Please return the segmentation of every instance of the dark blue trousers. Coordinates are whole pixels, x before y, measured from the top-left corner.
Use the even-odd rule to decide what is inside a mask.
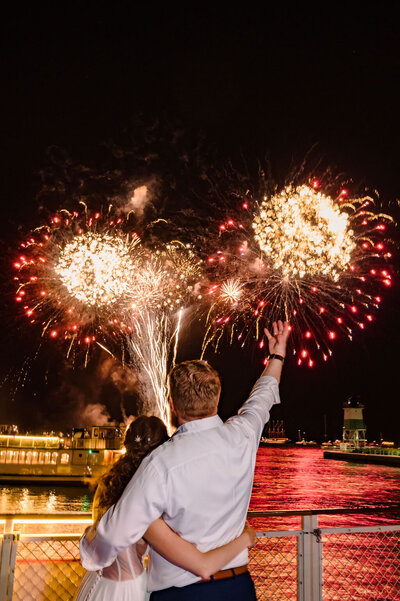
[[[247,572],[243,574],[220,580],[202,582],[198,582],[184,587],[172,587],[163,590],[152,592],[150,597],[150,601],[256,601],[256,596],[253,582],[249,573]]]

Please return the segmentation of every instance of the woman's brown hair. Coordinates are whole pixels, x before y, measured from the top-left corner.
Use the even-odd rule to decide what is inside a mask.
[[[126,433],[124,444],[126,451],[109,470],[100,478],[95,498],[96,512],[103,513],[112,505],[114,505],[120,498],[126,486],[136,471],[144,457],[161,444],[168,440],[168,434],[165,426],[161,419],[155,416],[138,416],[131,424]]]

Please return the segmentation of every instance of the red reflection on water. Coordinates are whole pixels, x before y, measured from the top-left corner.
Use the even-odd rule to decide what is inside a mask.
[[[354,464],[346,462],[324,459],[322,449],[289,447],[283,448],[267,448],[259,448],[257,458],[255,476],[250,510],[293,510],[351,508],[373,508],[387,504],[400,503],[400,468],[366,464]],[[399,515],[385,516],[376,512],[371,514],[320,516],[319,521],[321,527],[340,527],[361,524],[392,522],[400,519]],[[254,524],[261,529],[267,528],[300,527],[300,518],[274,517],[254,520]]]

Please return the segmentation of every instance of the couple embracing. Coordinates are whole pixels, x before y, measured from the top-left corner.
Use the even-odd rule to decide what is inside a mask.
[[[128,451],[101,480],[94,501],[95,524],[82,537],[80,547],[82,564],[88,571],[78,592],[78,601],[141,601],[145,600],[146,576],[142,560],[149,548],[150,559],[147,575],[147,585],[151,601],[211,600],[248,601],[256,599],[254,586],[247,568],[247,548],[256,542],[254,532],[245,523],[252,487],[257,448],[265,424],[269,419],[270,408],[279,401],[278,387],[289,334],[289,324],[279,321],[273,324],[272,334],[265,329],[269,344],[270,358],[268,364],[239,413],[224,423],[217,414],[221,386],[218,374],[204,361],[188,361],[175,366],[170,375],[170,402],[180,427],[169,440],[163,423],[157,417],[138,417],[127,431],[125,445]]]

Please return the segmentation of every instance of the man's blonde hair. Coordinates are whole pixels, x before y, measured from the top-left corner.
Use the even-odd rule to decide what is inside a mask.
[[[206,417],[214,413],[218,405],[219,397],[221,389],[221,385],[218,373],[206,362],[198,360],[193,360],[180,363],[173,368],[169,375],[169,389],[175,411],[179,416],[185,419],[196,419]]]

